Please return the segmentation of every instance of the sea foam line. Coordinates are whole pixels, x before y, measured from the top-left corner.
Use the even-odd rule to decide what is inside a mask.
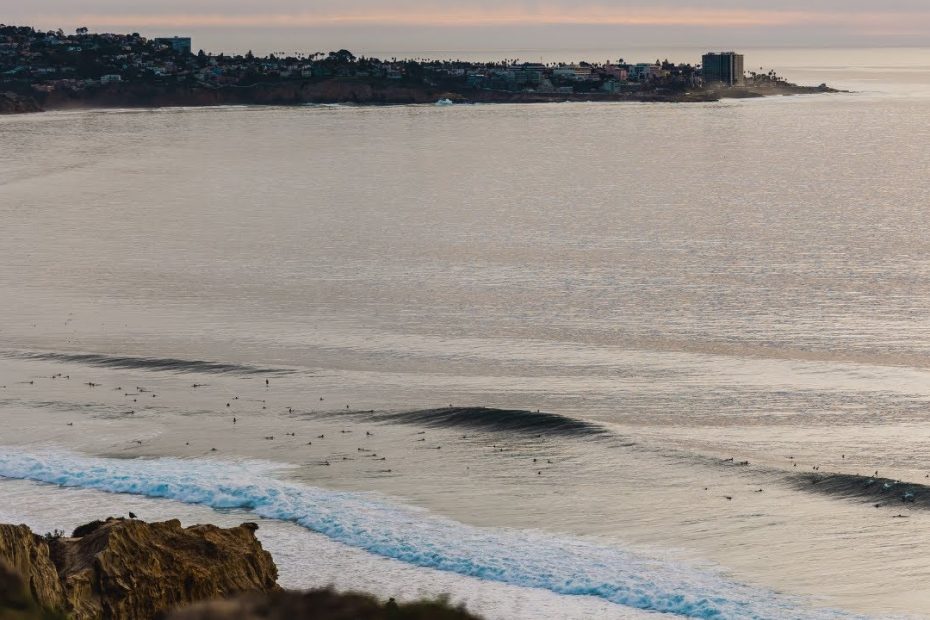
[[[125,460],[90,457],[59,450],[26,451],[4,447],[0,453],[0,477],[28,480],[65,486],[168,499],[220,509],[247,509],[265,518],[292,521],[344,544],[414,565],[524,587],[547,589],[558,594],[594,596],[624,606],[697,618],[832,618],[845,616],[838,611],[807,608],[795,599],[733,582],[709,571],[657,561],[619,548],[578,539],[556,537],[539,532],[478,528],[431,515],[427,511],[396,505],[364,494],[330,491],[279,479],[274,476],[286,467],[262,461],[187,460],[170,458]]]

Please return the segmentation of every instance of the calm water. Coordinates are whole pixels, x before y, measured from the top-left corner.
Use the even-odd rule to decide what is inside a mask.
[[[0,119],[0,416],[0,520],[67,528],[105,513],[226,523],[256,518],[289,587],[335,585],[406,597],[446,592],[492,618],[633,617],[661,612],[700,617],[815,617],[930,613],[924,492],[930,465],[930,239],[930,149],[930,54],[917,49],[900,68],[888,51],[863,53],[855,67],[782,56],[788,77],[855,88],[859,93],[693,105],[566,104],[527,106],[233,108],[63,113]],[[846,486],[809,483],[816,472],[863,475]],[[887,487],[860,492],[875,471]],[[520,412],[459,409],[475,405]]]

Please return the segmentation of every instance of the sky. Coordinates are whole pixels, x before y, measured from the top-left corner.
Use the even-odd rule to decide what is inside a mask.
[[[44,29],[87,27],[97,32],[137,32],[149,36],[177,34],[194,36],[194,47],[213,52],[313,51],[344,48],[365,53],[427,54],[434,51],[569,50],[586,49],[705,47],[719,49],[750,46],[807,47],[930,46],[930,0],[381,0],[0,0],[0,23],[30,25]]]

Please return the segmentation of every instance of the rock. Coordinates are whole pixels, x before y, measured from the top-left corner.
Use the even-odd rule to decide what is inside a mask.
[[[258,525],[249,522],[227,530],[206,524],[183,528],[178,520],[152,524],[132,519],[106,519],[77,527],[71,537],[56,535],[36,536],[25,526],[0,525],[0,620],[141,620],[295,620],[480,620],[461,607],[454,607],[444,600],[407,603],[383,602],[364,594],[340,594],[328,589],[299,593],[282,591],[276,584],[277,570],[272,559],[254,535]]]
[[[39,605],[29,591],[21,574],[4,561],[0,560],[0,620],[65,620],[65,616],[61,613],[53,610],[46,609]]]
[[[51,609],[60,609],[64,607],[65,598],[56,567],[50,558],[49,548],[45,539],[35,534],[25,525],[15,525],[0,524],[0,559],[6,562],[12,570],[20,575],[32,599],[42,606]]]
[[[277,569],[269,553],[263,550],[254,533],[258,526],[250,522],[228,530],[205,524],[182,528],[178,520],[150,524],[139,520],[110,519],[82,526],[74,532],[80,536],[43,539],[34,535],[24,526],[0,526],[0,558],[7,560],[28,579],[36,600],[49,608],[56,589],[48,583],[50,563],[57,576],[61,605],[73,620],[151,620],[185,604],[250,592],[277,592]]]
[[[443,600],[397,604],[393,600],[383,603],[368,595],[354,593],[340,594],[330,590],[316,590],[304,593],[282,592],[265,595],[247,595],[231,600],[203,603],[175,612],[167,620],[480,620],[461,607],[453,607]]]

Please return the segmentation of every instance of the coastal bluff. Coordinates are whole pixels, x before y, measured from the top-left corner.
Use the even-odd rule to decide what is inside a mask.
[[[449,90],[425,85],[385,84],[381,82],[339,78],[320,81],[287,81],[240,86],[211,87],[170,84],[116,83],[75,92],[59,91],[36,93],[32,96],[0,91],[0,114],[22,114],[49,111],[92,109],[210,107],[229,105],[292,106],[335,104],[362,106],[432,104],[440,100],[461,104],[517,104],[583,102],[698,103],[716,102],[725,99],[744,99],[777,96],[820,94],[841,92],[826,86],[800,86],[784,82],[762,86],[719,86],[687,90],[655,88],[614,93],[594,92],[571,93],[480,89]]]
[[[14,93],[4,92],[0,92],[0,114],[12,114],[33,113],[43,111],[36,100],[34,98],[22,96]]]
[[[256,524],[247,523],[227,530],[209,524],[183,528],[178,520],[154,523],[128,519],[108,519],[81,526],[69,537],[36,535],[26,526],[0,525],[0,562],[20,575],[30,598],[47,611],[75,620],[150,620],[162,617],[172,610],[194,602],[225,598],[246,592],[268,593],[277,591],[277,569],[272,558],[255,536]],[[7,618],[0,601],[0,619]],[[11,589],[4,584],[1,590]]]

